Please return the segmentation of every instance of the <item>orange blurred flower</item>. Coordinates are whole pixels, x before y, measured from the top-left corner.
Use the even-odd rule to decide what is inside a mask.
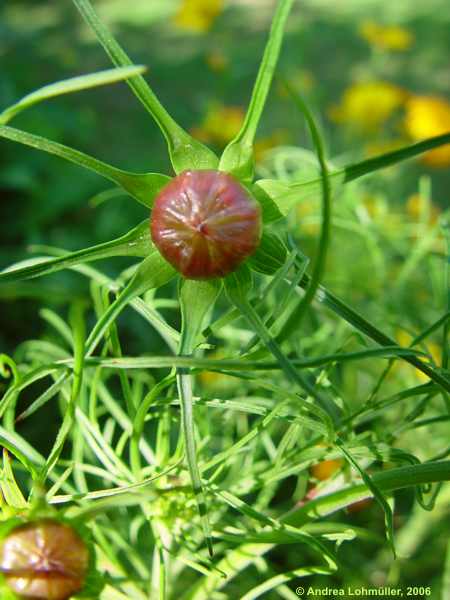
[[[314,465],[310,469],[311,474],[316,480],[323,481],[328,479],[334,474],[342,468],[343,464],[342,459],[328,459],[320,462]]]

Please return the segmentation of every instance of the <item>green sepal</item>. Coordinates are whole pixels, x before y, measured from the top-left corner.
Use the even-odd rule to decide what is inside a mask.
[[[151,208],[155,197],[162,188],[170,181],[170,177],[157,173],[134,173],[117,168],[84,153],[72,148],[40,136],[23,131],[12,127],[0,125],[0,137],[52,154],[94,172],[119,186],[135,199],[147,207]]]
[[[267,275],[271,275],[281,268],[285,262],[287,254],[287,250],[281,239],[275,234],[264,230],[259,246],[252,256],[248,259],[247,264],[250,268],[256,271]]]
[[[19,101],[5,109],[0,115],[0,124],[5,125],[18,114],[27,109],[43,101],[62,95],[106,85],[122,81],[130,77],[142,74],[146,71],[146,67],[142,65],[132,65],[130,66],[115,68],[63,80],[46,85],[20,99]]]
[[[233,304],[237,304],[240,311],[240,304],[242,303],[246,305],[248,304],[249,296],[253,286],[253,277],[251,272],[247,265],[243,264],[239,268],[224,279],[225,291],[228,297]]]
[[[284,35],[284,28],[294,0],[279,0],[273,19],[269,37],[264,52],[244,122],[240,130],[233,140],[226,147],[220,160],[219,169],[232,173],[244,182],[253,180],[254,161],[253,145],[257,129],[266,101],[278,60]]]
[[[211,311],[222,288],[222,283],[220,279],[214,279],[202,281],[183,279],[180,282],[180,289],[179,293],[182,318],[182,332],[180,342],[180,354],[189,354],[193,352],[197,345],[201,342],[200,337],[207,314]]]
[[[202,169],[214,169],[218,167],[219,160],[212,150],[194,138],[178,124],[166,110],[144,78],[140,74],[127,79],[127,83],[158,125],[166,140],[172,164],[177,174],[189,168]],[[72,0],[81,15],[94,32],[98,40],[114,64],[119,67],[133,66],[131,60],[105,25],[99,18],[89,0]]]
[[[4,271],[0,273],[0,284],[42,276],[48,274],[83,263],[104,259],[115,256],[125,256],[140,257],[144,258],[152,253],[155,249],[151,238],[149,226],[149,221],[147,219],[122,236],[113,240],[74,252],[52,259],[39,262],[30,266]]]
[[[272,199],[268,193],[261,187],[256,184],[247,187],[249,192],[259,203],[261,207],[262,215],[262,219],[264,224],[269,224],[274,222],[280,219],[284,216],[280,210],[277,205]]]

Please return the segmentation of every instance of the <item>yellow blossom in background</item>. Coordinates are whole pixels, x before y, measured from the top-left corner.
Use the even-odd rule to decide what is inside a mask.
[[[426,350],[430,355],[436,365],[441,365],[442,355],[441,347],[434,342],[429,341],[414,348],[421,350],[425,347]],[[403,361],[397,361],[396,365],[397,369],[412,371],[414,375],[420,382],[425,383],[429,381],[429,377],[421,371]],[[413,340],[413,338],[410,334],[403,330],[398,330],[396,333],[396,338],[400,346],[405,347],[409,347]],[[421,360],[425,362],[430,362],[430,360],[425,357],[421,357]]]
[[[450,103],[443,98],[435,96],[411,96],[406,104],[405,127],[408,134],[414,141],[419,141],[426,138],[446,133],[450,131]],[[421,158],[422,162],[434,167],[444,167],[450,165],[450,144],[441,147],[426,153]]]
[[[290,136],[288,131],[284,129],[278,129],[268,136],[259,139],[255,142],[254,147],[255,160],[258,162],[261,160],[266,152],[278,146],[286,144],[290,141]]]
[[[298,202],[295,208],[295,214],[299,228],[303,235],[310,236],[315,236],[320,232],[321,218],[321,203],[320,198],[306,198],[299,202]]]
[[[433,224],[437,222],[440,210],[432,203],[430,199],[423,195],[419,194],[413,194],[407,199],[406,206],[406,212],[413,221],[421,221],[425,216],[428,223]]]
[[[384,50],[399,51],[404,51],[410,48],[414,41],[414,37],[411,32],[402,27],[394,25],[387,26],[378,24],[371,20],[367,20],[362,23],[359,28],[359,34],[364,39],[373,47]]]
[[[363,208],[367,211],[368,216],[373,220],[379,220],[383,219],[388,215],[388,211],[385,199],[384,197],[369,194],[365,194],[362,200]]]
[[[397,109],[404,103],[407,95],[405,91],[389,82],[381,81],[355,83],[346,89],[339,104],[332,107],[329,112],[330,118],[339,123],[345,124],[365,132],[370,132],[375,130],[381,126],[393,113]]]
[[[199,373],[198,378],[204,388],[209,391],[221,392],[230,391],[236,388],[238,384],[238,380],[234,377],[218,372],[205,370]],[[216,351],[208,355],[208,358],[216,360],[220,360],[227,357],[220,351]]]
[[[238,106],[225,106],[220,104],[214,103],[209,108],[200,126],[194,128],[190,131],[196,138],[203,142],[215,144],[219,146],[224,146],[237,134],[241,127],[245,117],[245,113],[243,108]]]
[[[174,19],[175,26],[197,33],[203,33],[209,30],[218,15],[223,11],[224,5],[224,0],[182,0],[178,11]]]
[[[392,139],[388,140],[372,141],[366,144],[365,145],[365,153],[369,156],[374,156],[379,155],[393,151],[402,147],[408,144],[408,141],[404,139]]]

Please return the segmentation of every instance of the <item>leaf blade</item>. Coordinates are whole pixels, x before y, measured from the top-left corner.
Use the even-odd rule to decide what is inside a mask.
[[[154,197],[163,186],[171,179],[167,175],[155,173],[135,173],[122,170],[117,168],[77,150],[34,134],[4,125],[0,125],[0,137],[55,155],[89,170],[115,183],[147,207],[151,207]]]
[[[295,0],[279,0],[278,5],[272,23],[271,29],[258,73],[245,119],[241,129],[235,137],[227,146],[222,155],[219,168],[250,180],[253,173],[253,144],[258,124],[262,114],[278,60],[283,39],[285,24]]]
[[[74,77],[46,85],[28,94],[12,105],[4,110],[0,115],[0,124],[5,125],[18,114],[36,104],[54,97],[122,81],[130,77],[144,73],[147,68],[142,65],[131,65],[133,66],[122,67],[105,70],[94,73]]]
[[[208,148],[196,140],[177,124],[162,105],[150,87],[140,74],[126,81],[134,93],[154,119],[166,139],[170,156],[175,170],[178,173],[188,168],[204,169],[211,168],[217,168],[218,160],[214,153]],[[131,60],[96,14],[89,0],[72,0],[82,17],[94,32],[98,40],[112,61],[117,66],[129,66],[133,64]]]

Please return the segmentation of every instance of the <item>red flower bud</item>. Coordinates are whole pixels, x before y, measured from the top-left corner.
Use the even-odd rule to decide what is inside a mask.
[[[0,543],[0,569],[10,589],[16,593],[20,598],[38,600],[66,600],[83,588],[89,565],[89,550],[84,542],[72,527],[51,519],[44,519],[17,526]]]
[[[151,219],[151,233],[153,241],[165,259],[187,278],[194,279],[205,279],[225,276],[233,271],[248,257],[255,251],[259,244],[261,235],[261,211],[259,205],[239,182],[231,176],[223,172],[211,170],[184,171],[176,177],[160,191],[155,201]]]

